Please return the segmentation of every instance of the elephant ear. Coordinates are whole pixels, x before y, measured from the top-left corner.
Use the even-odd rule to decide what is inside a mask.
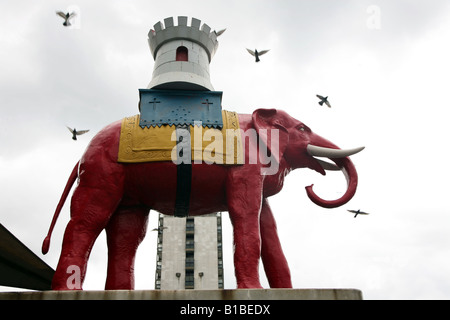
[[[279,164],[289,142],[289,133],[282,123],[282,114],[275,109],[258,109],[253,112],[252,117],[253,124],[258,134],[260,143],[264,143],[270,151],[272,158]]]

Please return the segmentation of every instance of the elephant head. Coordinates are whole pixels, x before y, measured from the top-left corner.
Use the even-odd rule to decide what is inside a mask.
[[[349,156],[359,152],[365,148],[363,147],[345,150],[341,149],[329,141],[316,134],[307,126],[303,123],[291,117],[283,111],[272,109],[258,109],[253,112],[252,118],[255,129],[259,132],[263,129],[272,128],[272,135],[260,134],[260,139],[268,148],[271,152],[273,161],[278,165],[285,166],[288,170],[299,168],[309,168],[326,176],[326,170],[341,170],[347,179],[347,190],[339,199],[331,200],[325,200],[318,196],[313,190],[313,185],[307,186],[306,191],[309,198],[316,204],[322,207],[329,208],[333,208],[338,207],[348,202],[354,195],[356,191],[358,182],[358,178],[356,170]],[[327,162],[317,158],[328,158],[335,164]],[[277,134],[278,138],[274,140],[273,129],[277,130]]]

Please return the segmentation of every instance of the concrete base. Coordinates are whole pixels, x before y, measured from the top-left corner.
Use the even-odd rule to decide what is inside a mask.
[[[225,290],[119,290],[97,291],[45,291],[23,292],[6,292],[0,293],[0,300],[363,300],[362,293],[359,289],[242,289],[230,290]]]

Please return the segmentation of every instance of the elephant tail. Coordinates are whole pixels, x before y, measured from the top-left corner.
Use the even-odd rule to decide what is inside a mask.
[[[61,210],[73,185],[76,180],[78,176],[78,170],[79,162],[77,162],[68,180],[60,200],[55,211],[49,230],[47,235],[43,242],[42,249],[42,253],[45,255],[49,250],[51,234],[55,225]]]

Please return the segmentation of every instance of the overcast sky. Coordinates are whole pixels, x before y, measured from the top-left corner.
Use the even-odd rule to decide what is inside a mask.
[[[450,197],[448,159],[448,99],[450,64],[450,5],[449,1],[387,0],[319,0],[135,1],[45,1],[17,0],[0,2],[0,222],[52,267],[56,268],[64,229],[69,219],[69,206],[67,201],[55,229],[49,254],[42,256],[40,249],[61,194],[72,169],[94,135],[109,123],[137,113],[138,88],[147,88],[154,66],[147,42],[147,33],[155,23],[167,17],[183,15],[200,19],[214,30],[228,29],[219,39],[219,48],[210,65],[212,83],[216,91],[223,91],[223,109],[249,114],[256,108],[278,108],[284,110],[342,148],[366,146],[364,151],[352,157],[359,175],[359,186],[355,197],[345,206],[331,210],[318,207],[307,199],[304,187],[313,183],[318,194],[330,200],[345,192],[345,180],[340,172],[323,176],[305,169],[294,171],[286,178],[283,190],[269,200],[278,224],[279,234],[290,266],[294,288],[359,288],[366,299],[450,299],[450,210],[445,201]],[[136,289],[153,289],[156,260],[156,233],[148,232],[136,259]],[[103,290],[106,273],[106,240],[103,232],[95,244],[89,263],[84,290]],[[235,288],[231,230],[228,214],[224,214],[225,289]],[[55,11],[72,9],[79,12],[74,29],[65,28]],[[271,49],[257,65],[245,49]],[[74,142],[66,126],[92,130]],[[332,109],[319,106],[316,94],[328,95]],[[371,214],[354,218],[346,209],[360,209]],[[157,213],[151,212],[149,231],[157,226]],[[262,285],[268,285],[261,267]]]

